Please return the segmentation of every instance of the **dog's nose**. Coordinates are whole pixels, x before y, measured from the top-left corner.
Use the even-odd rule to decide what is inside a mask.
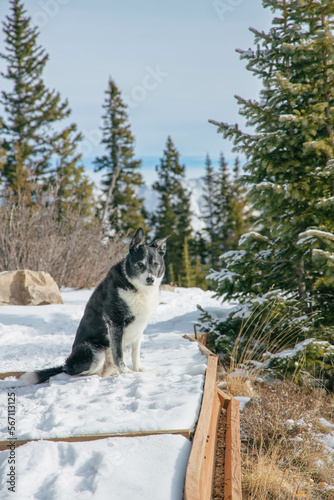
[[[154,282],[154,277],[150,276],[149,275],[146,279],[147,284],[153,284]]]

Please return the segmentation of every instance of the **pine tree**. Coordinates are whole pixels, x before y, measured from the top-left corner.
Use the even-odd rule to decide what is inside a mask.
[[[217,265],[219,257],[222,255],[224,251],[231,250],[228,247],[228,240],[230,227],[229,226],[229,213],[231,202],[231,187],[228,170],[228,166],[225,160],[223,153],[221,153],[219,161],[218,171],[216,175],[216,191],[215,196],[213,199],[213,210],[215,221],[215,234],[212,243],[214,262],[214,266]]]
[[[212,165],[209,155],[207,154],[205,162],[205,175],[203,179],[203,197],[204,201],[203,214],[203,219],[206,225],[205,232],[207,233],[208,241],[207,245],[209,257],[209,264],[213,269],[217,263],[216,260],[216,252],[215,250],[217,238],[217,220],[216,215],[215,202],[217,195],[217,176]]]
[[[77,153],[76,148],[77,144],[72,139],[69,135],[65,135],[61,140],[56,150],[57,156],[55,172],[50,179],[50,183],[57,186],[57,208],[60,217],[70,210],[85,217],[91,218],[95,218],[95,212],[93,200],[93,184],[84,173],[84,167],[79,164],[82,155]]]
[[[2,91],[0,101],[4,108],[3,126],[1,134],[6,155],[6,160],[1,172],[1,179],[5,186],[15,194],[24,191],[27,199],[37,184],[47,186],[50,180],[62,177],[71,190],[75,190],[87,205],[91,192],[91,186],[82,174],[83,168],[76,165],[80,158],[74,152],[76,146],[81,137],[76,130],[76,125],[72,124],[59,131],[58,122],[68,118],[71,112],[67,101],[62,101],[59,93],[47,89],[42,76],[48,57],[45,51],[38,43],[38,29],[33,27],[21,0],[10,0],[11,13],[3,24],[5,37],[5,50],[0,55],[7,63],[7,70],[0,75],[12,85],[11,90]],[[58,151],[64,151],[70,147],[73,153],[71,164],[71,175],[64,175],[64,156]],[[61,175],[55,171],[55,163],[62,169]],[[71,184],[72,174],[75,183]],[[72,191],[69,198],[73,199]]]
[[[234,178],[232,178],[228,171],[228,166],[222,153],[221,155],[217,172],[212,166],[210,158],[207,155],[206,164],[206,174],[204,178],[204,214],[203,218],[206,223],[207,243],[207,249],[209,256],[209,264],[211,268],[217,268],[220,256],[227,251],[236,249],[241,235],[250,224],[250,214],[247,208],[247,200],[246,191],[244,187],[240,185],[239,176],[239,162],[238,157],[235,161],[234,174]]]
[[[106,152],[103,156],[95,158],[95,171],[106,171],[102,184],[105,197],[100,216],[103,224],[108,220],[112,228],[125,234],[129,231],[133,232],[141,226],[145,231],[146,227],[145,219],[146,215],[143,204],[145,200],[138,198],[137,191],[143,184],[143,179],[140,172],[141,160],[134,160],[134,138],[131,132],[126,107],[122,100],[121,94],[111,77],[108,82],[108,87],[105,94],[103,121],[101,144],[105,146]]]
[[[156,168],[158,176],[158,181],[153,184],[153,188],[158,192],[160,200],[156,213],[151,217],[151,222],[155,232],[155,238],[159,238],[167,235],[172,235],[168,241],[168,250],[165,258],[166,264],[166,278],[167,282],[171,282],[173,277],[181,284],[183,272],[184,242],[191,235],[190,219],[191,215],[190,208],[189,194],[184,188],[182,184],[185,178],[185,166],[180,164],[179,153],[173,143],[172,139],[168,137],[165,150],[158,166]]]
[[[328,276],[329,268],[325,265],[333,251],[334,211],[333,113],[334,97],[334,37],[332,32],[333,24],[334,2],[326,0],[264,0],[262,4],[277,13],[270,31],[266,33],[251,29],[255,37],[256,50],[239,50],[242,59],[248,60],[247,69],[261,79],[263,84],[259,100],[247,100],[237,96],[241,114],[246,117],[247,125],[254,127],[254,133],[244,132],[238,126],[224,123],[215,123],[226,138],[234,139],[235,151],[241,151],[247,158],[245,181],[250,185],[254,206],[258,210],[257,231],[242,236],[239,250],[228,255],[225,260],[227,268],[221,275],[221,292],[235,298],[252,294],[264,295],[271,289],[297,295],[304,312],[320,309],[324,322],[330,323],[334,321],[334,297],[333,280]]]

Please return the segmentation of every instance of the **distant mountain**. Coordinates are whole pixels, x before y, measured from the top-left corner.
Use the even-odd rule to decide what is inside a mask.
[[[201,231],[206,227],[202,217],[204,210],[203,188],[204,184],[203,178],[198,178],[196,179],[184,179],[183,185],[190,194],[190,206],[193,214],[192,219],[192,227],[195,232]],[[145,184],[139,189],[139,197],[144,198],[144,205],[146,210],[150,213],[156,212],[159,202],[159,195],[152,187]]]
[[[192,227],[194,231],[201,231],[205,228],[205,224],[201,217],[204,211],[204,207],[203,192],[204,182],[203,178],[196,178],[194,179],[184,179],[183,185],[190,194],[190,202],[191,210],[193,214],[192,219]],[[145,184],[140,188],[138,193],[139,197],[144,198],[144,205],[147,212],[154,213],[157,209],[159,202],[159,194],[153,189],[151,185]],[[101,173],[95,174],[89,172],[89,176],[94,182],[94,193],[97,198],[101,196]]]

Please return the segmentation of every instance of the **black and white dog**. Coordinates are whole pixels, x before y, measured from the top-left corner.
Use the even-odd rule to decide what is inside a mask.
[[[86,306],[84,314],[78,327],[70,356],[66,360],[63,366],[36,371],[22,375],[21,379],[27,382],[36,384],[46,382],[49,378],[62,372],[72,375],[91,375],[95,374],[105,377],[122,373],[132,373],[144,370],[140,364],[140,350],[142,335],[150,317],[154,313],[159,301],[159,287],[164,274],[164,255],[166,251],[166,241],[168,236],[155,241],[150,245],[146,245],[144,231],[140,227],[130,242],[129,252],[124,259],[112,267],[106,277],[96,288]],[[123,355],[132,344],[132,359],[133,371],[125,365]]]

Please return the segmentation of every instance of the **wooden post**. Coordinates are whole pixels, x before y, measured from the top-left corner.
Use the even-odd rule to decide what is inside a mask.
[[[225,500],[242,500],[241,475],[240,439],[240,426],[239,401],[233,398],[227,403],[227,419],[226,438],[225,461],[225,475],[224,494]]]

